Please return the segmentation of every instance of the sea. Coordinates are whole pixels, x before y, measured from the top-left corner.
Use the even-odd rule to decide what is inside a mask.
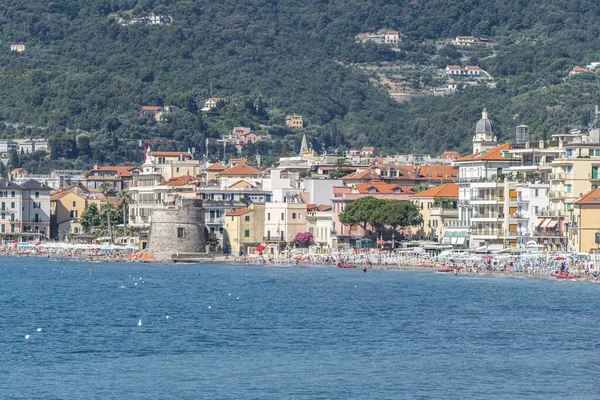
[[[598,379],[600,359],[600,283],[536,278],[444,274],[421,270],[368,270],[297,266],[281,267],[248,265],[200,264],[82,263],[31,257],[1,257],[0,266],[0,399],[600,399]]]

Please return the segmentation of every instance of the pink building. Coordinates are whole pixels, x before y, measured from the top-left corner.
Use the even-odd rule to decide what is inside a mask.
[[[341,240],[350,240],[359,238],[364,236],[365,232],[361,226],[345,226],[339,220],[339,214],[344,211],[345,207],[354,201],[363,197],[371,196],[380,199],[406,200],[410,200],[413,193],[410,188],[393,184],[389,184],[379,181],[375,181],[348,186],[339,186],[333,188],[332,208],[332,234],[337,236],[339,245]]]
[[[260,136],[256,135],[256,134],[251,132],[251,127],[234,127],[232,132],[236,142],[236,144],[242,144],[255,143],[260,140]]]

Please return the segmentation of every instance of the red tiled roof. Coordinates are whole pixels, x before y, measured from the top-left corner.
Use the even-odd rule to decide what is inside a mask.
[[[216,162],[208,167],[207,170],[208,171],[222,171],[227,169],[227,167],[223,165],[218,162]]]
[[[366,182],[368,183],[356,184],[355,187],[358,192],[362,194],[370,193],[370,190],[375,189],[377,193],[387,194],[400,193],[410,193],[412,192],[411,188],[407,187],[403,187],[396,184],[389,184],[382,182]]]
[[[455,161],[459,162],[484,160],[489,161],[520,161],[520,158],[508,158],[502,157],[502,151],[510,150],[512,148],[509,142],[501,145],[494,147],[482,153],[476,153],[462,157]]]
[[[443,159],[457,159],[461,157],[459,153],[455,151],[445,151],[445,152],[441,154],[440,158]]]
[[[238,164],[229,168],[218,173],[217,175],[222,176],[252,176],[261,175],[263,172],[246,164]]]
[[[416,193],[412,196],[416,198],[421,197],[437,197],[458,198],[459,185],[455,183],[447,183],[442,185],[430,188],[422,192]]]
[[[193,176],[185,175],[186,176],[181,176],[169,179],[160,186],[173,186],[171,187],[188,185],[190,182],[198,180],[197,179],[197,178]]]
[[[455,180],[458,176],[458,167],[446,165],[422,165],[419,169],[419,174],[418,178],[425,179],[438,179]]]
[[[142,110],[145,111],[158,111],[162,109],[162,107],[160,106],[142,106]]]
[[[589,71],[585,68],[581,67],[577,65],[574,68],[573,66],[572,72],[587,72]]]
[[[574,204],[583,205],[600,205],[600,188],[596,188],[598,189],[593,189],[589,192],[585,194],[575,201]]]
[[[247,208],[242,208],[244,209],[239,209],[227,211],[226,214],[228,216],[237,216],[245,214],[250,212],[251,210]]]
[[[389,30],[391,31],[387,31],[386,34],[389,35],[397,35],[400,33],[397,31]]]
[[[364,147],[360,150],[363,151],[374,151],[375,149],[376,148],[369,146],[365,146],[367,147]]]
[[[461,66],[457,65],[448,65],[447,68],[450,69],[462,69]]]
[[[376,179],[380,179],[380,175],[375,171],[371,168],[369,168],[362,171],[356,171],[345,176],[340,179],[345,180],[362,180],[366,179],[371,180]]]

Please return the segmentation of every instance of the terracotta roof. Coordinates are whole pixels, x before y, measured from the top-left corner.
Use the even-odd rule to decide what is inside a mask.
[[[69,194],[73,194],[79,197],[84,198],[78,194],[67,189],[68,190],[64,190],[57,192],[51,196],[50,201],[55,201],[59,200]]]
[[[187,185],[191,182],[197,180],[197,178],[193,176],[185,175],[186,176],[181,176],[173,178],[172,178],[160,185],[162,186],[182,186]]]
[[[441,154],[440,158],[443,159],[457,159],[461,157],[459,153],[455,151],[445,151],[445,152]]]
[[[228,216],[236,216],[243,215],[247,213],[251,212],[251,210],[247,208],[242,208],[244,209],[239,209],[227,211],[226,214]]]
[[[572,72],[587,72],[589,71],[585,68],[581,67],[577,65],[574,68],[573,66]]]
[[[458,36],[455,38],[466,39],[475,39],[475,37],[471,36]]]
[[[390,30],[392,31],[387,31],[386,34],[389,35],[397,35],[399,34],[398,31],[396,31]]]
[[[345,176],[340,179],[345,180],[362,180],[366,179],[369,180],[380,179],[380,175],[375,171],[371,168],[369,168],[362,171],[356,171]]]
[[[458,171],[458,167],[446,165],[422,165],[419,169],[419,174],[418,178],[423,179],[442,179],[453,180],[457,179],[459,170]]]
[[[233,188],[239,184],[241,183],[245,183],[247,186],[248,187],[255,188],[256,186],[251,183],[246,181],[242,179],[241,179],[230,185],[226,188]]]
[[[332,208],[332,206],[330,205],[321,205],[317,207],[318,211],[330,211]]]
[[[189,153],[184,151],[152,151],[152,156],[161,157],[178,157],[182,156],[183,157],[190,157]]]
[[[358,192],[362,194],[372,193],[371,190],[375,189],[376,193],[386,194],[401,193],[412,193],[411,187],[403,187],[396,184],[389,184],[378,181],[375,182],[371,182],[356,184],[355,187]]]
[[[11,173],[14,173],[19,172],[25,169],[22,168],[16,168],[12,170]]]
[[[366,146],[362,148],[361,151],[374,151],[375,149],[375,148],[370,146]]]
[[[462,69],[461,66],[457,65],[449,65],[448,64],[447,69]]]
[[[419,197],[435,197],[458,198],[459,185],[455,183],[447,183],[442,185],[430,188],[422,192],[416,193],[412,196],[416,198]]]
[[[502,157],[502,152],[508,150],[512,149],[510,143],[506,143],[487,150],[482,153],[478,152],[470,155],[459,158],[456,162],[473,161],[483,160],[490,161],[520,161],[522,158],[510,158]]]
[[[141,168],[137,166],[98,166],[98,167],[91,170],[90,169],[90,173],[94,171],[109,172],[113,171],[120,177],[128,177],[132,176],[132,175],[131,171],[135,169],[140,169],[141,171]]]
[[[465,66],[465,69],[470,70],[479,70],[479,67],[477,66]]]
[[[596,188],[598,189],[593,189],[589,192],[585,194],[575,201],[574,204],[583,205],[600,205],[600,188]]]
[[[214,97],[207,100],[208,102],[209,100],[215,102],[215,103],[220,101],[224,101],[227,99],[223,98]]]
[[[206,170],[209,171],[222,171],[227,169],[227,167],[223,165],[218,162],[216,162],[208,167]]]
[[[142,106],[142,110],[145,111],[159,111],[163,108],[160,106]]]
[[[219,176],[246,176],[261,175],[262,171],[252,167],[245,164],[238,164],[229,168],[218,173]]]

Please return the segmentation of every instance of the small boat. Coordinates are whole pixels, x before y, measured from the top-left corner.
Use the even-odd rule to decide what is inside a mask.
[[[440,268],[442,269],[438,269],[436,272],[444,273],[453,272],[454,270],[454,268]]]
[[[569,273],[565,272],[561,272],[560,274],[552,273],[551,276],[556,278],[559,279],[580,279],[584,277],[571,275]]]

